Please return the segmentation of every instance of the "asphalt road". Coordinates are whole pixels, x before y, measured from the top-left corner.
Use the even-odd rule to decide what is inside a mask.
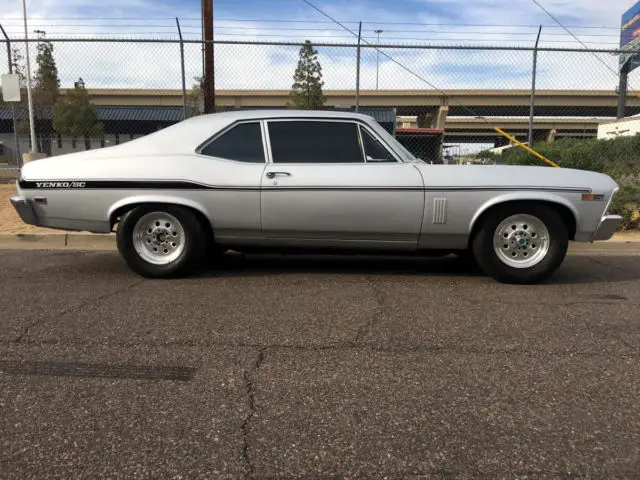
[[[59,252],[0,250],[0,479],[51,478],[371,478],[538,478],[576,475],[582,478],[640,477],[640,256],[571,256],[547,284],[526,287],[502,285],[464,267],[455,259],[416,260],[327,258],[229,257],[221,269],[189,280],[145,281],[129,272],[115,252]]]

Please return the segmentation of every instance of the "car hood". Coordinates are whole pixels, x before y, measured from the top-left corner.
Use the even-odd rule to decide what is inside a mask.
[[[525,188],[589,190],[595,192],[608,192],[614,190],[617,186],[616,182],[606,174],[584,170],[538,166],[482,165],[440,165],[416,164],[417,168],[421,171],[427,187],[482,188],[505,188],[514,189]]]

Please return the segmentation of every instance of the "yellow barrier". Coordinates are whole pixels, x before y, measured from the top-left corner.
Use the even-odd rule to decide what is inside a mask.
[[[494,130],[504,136],[508,139],[527,151],[537,157],[554,167],[559,168],[559,165],[556,164],[542,155],[537,152],[528,146],[519,141],[515,138],[508,134],[498,127],[494,127]]]

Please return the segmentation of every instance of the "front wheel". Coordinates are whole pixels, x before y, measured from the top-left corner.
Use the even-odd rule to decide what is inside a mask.
[[[144,205],[135,208],[124,214],[120,220],[116,235],[118,250],[130,268],[141,276],[153,278],[184,276],[194,272],[201,262],[206,252],[207,238],[202,226],[192,211],[184,207],[172,205]]]
[[[479,265],[484,272],[502,283],[531,284],[546,280],[557,270],[565,258],[568,247],[568,230],[561,217],[555,210],[545,205],[506,205],[495,209],[485,218],[472,242],[472,250]]]

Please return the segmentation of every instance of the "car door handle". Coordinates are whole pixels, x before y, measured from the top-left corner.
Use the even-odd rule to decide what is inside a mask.
[[[292,175],[288,172],[267,172],[266,174],[267,178],[274,178],[277,176],[290,176]]]

